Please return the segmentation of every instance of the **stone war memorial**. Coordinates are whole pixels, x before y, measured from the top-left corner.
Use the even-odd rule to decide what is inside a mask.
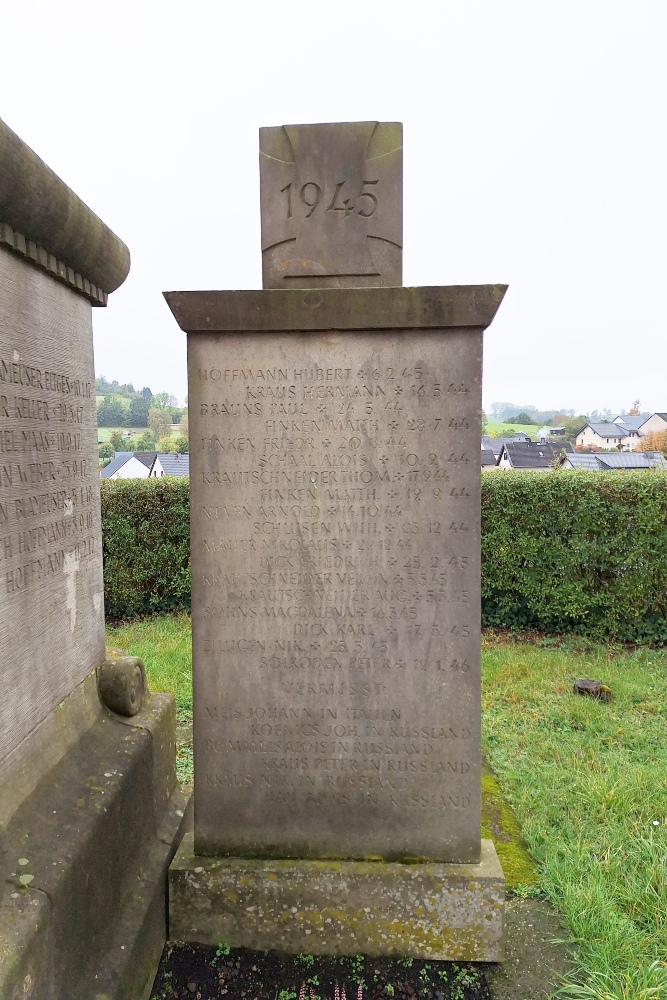
[[[167,933],[164,906],[167,869],[185,820],[186,804],[175,779],[173,702],[171,696],[147,694],[142,661],[105,648],[100,500],[91,307],[106,306],[108,296],[127,278],[129,250],[14,132],[0,121],[0,997],[4,1000],[141,1000],[150,988]]]
[[[480,838],[480,470],[482,339],[505,293],[505,286],[402,287],[402,126],[396,123],[359,122],[260,129],[263,290],[164,293],[174,316],[188,337],[191,462],[191,533],[195,773],[194,832],[186,835],[169,870],[171,939],[317,954],[393,954],[436,959],[498,961],[503,959],[504,879],[492,843]]]

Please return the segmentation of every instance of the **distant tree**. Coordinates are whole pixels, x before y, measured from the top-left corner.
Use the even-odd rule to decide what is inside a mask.
[[[121,400],[112,395],[108,395],[97,405],[97,411],[98,425],[106,427],[116,427],[125,425],[126,421],[126,411]]]
[[[481,432],[482,436],[486,435],[488,425],[488,421],[484,410],[482,408],[481,413]]]
[[[640,400],[635,400],[632,405],[631,409],[628,411],[628,415],[633,416],[640,416],[641,412],[640,408],[641,404]]]
[[[165,436],[158,439],[156,449],[159,453],[170,454],[177,454],[178,448],[176,440],[169,436]]]
[[[167,406],[173,409],[178,407],[178,400],[176,396],[172,394],[169,394],[167,400]]]
[[[115,430],[111,433],[109,441],[113,448],[114,452],[117,451],[123,450],[126,443],[126,440],[123,434],[119,430]]]
[[[161,392],[153,395],[151,402],[154,408],[166,408],[168,404],[169,394],[165,392]]]
[[[136,442],[136,451],[154,451],[156,442],[153,434],[147,430],[144,434],[139,437]]]
[[[517,408],[514,404],[507,402],[495,402],[491,404],[491,415],[494,422],[500,422],[511,413],[516,412]]]
[[[148,422],[149,402],[140,395],[133,397],[130,403],[129,416],[131,426],[136,427],[144,427],[148,426]]]
[[[530,415],[524,411],[522,411],[517,415],[513,417],[509,417],[505,419],[504,423],[514,423],[524,425],[532,425],[534,422]]]
[[[163,408],[155,407],[151,407],[148,412],[148,425],[155,439],[158,441],[169,434],[171,427],[171,416],[169,411]]]
[[[99,446],[98,450],[98,454],[100,459],[109,459],[113,458],[114,452],[114,447],[110,442],[106,442]]]
[[[654,431],[644,434],[636,450],[643,452],[650,451],[660,452],[667,457],[667,430],[662,431]]]
[[[176,449],[178,453],[183,454],[189,454],[189,442],[188,438],[183,436],[179,436],[176,440]]]
[[[559,427],[563,426],[566,420],[568,415],[561,411],[554,414],[551,422],[553,427]]]
[[[560,426],[564,426],[566,440],[572,441],[580,430],[588,423],[588,418],[584,415],[579,415],[577,416],[570,416],[566,418]]]
[[[189,423],[188,412],[186,411],[182,416],[179,425],[179,429],[180,433],[183,437],[188,438],[189,436]],[[483,414],[483,421],[485,418]]]
[[[146,386],[140,390],[140,394],[143,398],[145,400],[150,403],[153,397],[152,392],[150,388]]]

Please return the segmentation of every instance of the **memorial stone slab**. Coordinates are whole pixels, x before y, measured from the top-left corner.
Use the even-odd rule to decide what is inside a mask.
[[[195,699],[196,851],[246,856],[480,860],[480,792],[479,602],[474,599],[479,572],[479,471],[475,460],[479,435],[481,330],[389,330],[200,335],[191,338],[189,357],[193,442],[192,531]]]

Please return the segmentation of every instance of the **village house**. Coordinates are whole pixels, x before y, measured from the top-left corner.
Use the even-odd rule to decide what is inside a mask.
[[[157,453],[151,466],[149,474],[149,478],[160,478],[163,476],[173,476],[178,477],[189,476],[189,454],[168,454]]]
[[[654,413],[641,424],[641,435],[653,432],[663,432],[667,430],[667,413]]]
[[[152,466],[156,456],[156,452],[115,452],[113,460],[101,470],[100,477],[105,479],[138,478],[148,478]]]
[[[648,452],[596,453],[574,453],[563,456],[561,468],[566,469],[582,469],[586,471],[603,471],[618,470],[633,471],[652,468],[667,469],[667,460],[660,452],[646,451]]]
[[[642,436],[641,432],[622,423],[610,422],[589,422],[578,432],[575,438],[575,447],[587,449],[592,447],[604,450],[632,451],[636,449]]]
[[[525,442],[529,443],[532,439],[524,432],[518,432],[511,436],[491,437],[484,435],[482,438],[482,449],[491,451],[495,458],[496,463],[504,444],[508,443]]]
[[[502,446],[498,462],[498,469],[525,469],[535,471],[547,471],[554,468],[558,463],[563,453],[569,453],[573,451],[571,443],[562,441],[554,442],[549,441],[545,443],[537,442],[510,442]]]

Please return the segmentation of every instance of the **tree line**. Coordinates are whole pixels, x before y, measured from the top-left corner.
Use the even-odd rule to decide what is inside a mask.
[[[116,381],[110,382],[103,375],[95,380],[96,395],[104,397],[97,404],[98,427],[117,427],[140,428],[149,426],[149,411],[158,410],[168,414],[169,424],[179,423],[183,415],[187,413],[187,406],[179,408],[177,398],[172,394],[162,392],[154,394],[148,386],[136,391],[131,383],[121,384]]]
[[[111,460],[115,451],[158,451],[164,453],[174,452],[187,453],[189,448],[188,435],[188,407],[179,407],[175,396],[166,392],[155,393],[147,386],[137,391],[131,383],[110,382],[103,376],[96,379],[96,395],[102,397],[97,404],[97,419],[99,427],[114,427],[109,442],[101,445],[99,449],[100,459]],[[122,433],[122,428],[145,429],[142,434],[132,436]],[[179,434],[175,439],[172,435],[172,426],[178,425]]]

